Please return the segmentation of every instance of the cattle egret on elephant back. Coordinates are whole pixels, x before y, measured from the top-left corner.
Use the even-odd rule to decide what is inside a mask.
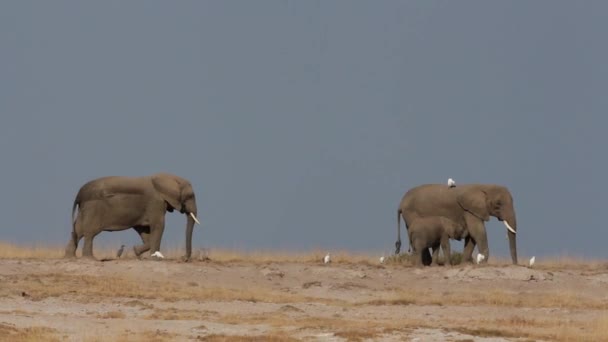
[[[330,255],[328,252],[327,254],[324,258],[323,260],[325,264],[329,263],[331,262]]]
[[[451,178],[449,178],[447,183],[448,187],[453,188],[451,187],[455,187],[455,185],[456,185],[454,180]]]
[[[485,258],[486,257],[482,254],[478,253],[476,259],[477,264],[481,263]]]

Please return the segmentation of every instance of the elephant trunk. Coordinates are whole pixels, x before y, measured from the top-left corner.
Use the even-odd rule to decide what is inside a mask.
[[[186,254],[184,258],[186,261],[190,260],[192,251],[192,238],[193,230],[195,222],[194,218],[196,217],[196,214],[191,212],[187,216],[186,237]]]
[[[510,251],[513,265],[518,263],[517,256],[516,240],[517,224],[516,219],[514,214],[510,215],[503,219],[503,223],[504,223],[507,229],[507,235],[509,242]]]
[[[509,243],[510,247],[510,251],[513,264],[518,264],[517,256],[516,241],[516,234],[515,234],[510,231],[506,234],[508,234]]]

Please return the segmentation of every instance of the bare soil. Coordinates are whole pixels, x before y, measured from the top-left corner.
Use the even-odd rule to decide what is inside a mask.
[[[0,341],[23,341],[277,341],[511,341],[608,340],[608,264],[592,267],[529,267],[505,265],[465,265],[449,267],[436,266],[420,269],[400,264],[295,262],[199,261],[185,263],[178,260],[128,259],[99,261],[75,259],[0,259]]]

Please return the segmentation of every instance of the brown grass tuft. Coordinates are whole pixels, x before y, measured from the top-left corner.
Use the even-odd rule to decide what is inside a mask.
[[[22,342],[38,341],[51,342],[60,341],[56,334],[57,330],[45,327],[36,327],[18,328],[14,325],[0,322],[0,337],[7,340],[7,341]]]

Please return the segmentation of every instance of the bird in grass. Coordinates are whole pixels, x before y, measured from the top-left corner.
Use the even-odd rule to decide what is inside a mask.
[[[123,244],[118,250],[116,256],[118,258],[120,258],[124,251],[125,245]]]
[[[476,259],[477,264],[481,263],[485,258],[486,257],[482,254],[478,253]]]
[[[451,188],[456,186],[455,181],[451,178],[449,178],[447,182],[448,187],[450,187]]]
[[[381,264],[383,264],[385,262],[385,258],[383,255],[381,258],[380,256],[380,260],[379,258]]]
[[[328,252],[327,255],[323,258],[323,262],[326,264],[330,263],[331,261],[330,255]]]
[[[160,251],[157,251],[155,252],[150,256],[155,257],[162,259],[164,259],[164,257]]]
[[[532,267],[534,265],[535,261],[535,256],[533,256],[529,261],[529,267]]]

